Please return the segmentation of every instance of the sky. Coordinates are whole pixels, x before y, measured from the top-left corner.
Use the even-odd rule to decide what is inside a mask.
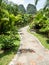
[[[11,1],[19,5],[19,4],[23,4],[25,8],[26,8],[28,4],[35,4],[35,0],[9,0],[7,1]],[[46,0],[39,0],[37,6],[36,5],[38,11],[40,9],[43,8],[44,3],[45,5]]]

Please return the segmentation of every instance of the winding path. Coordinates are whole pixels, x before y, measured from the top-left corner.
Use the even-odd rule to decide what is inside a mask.
[[[9,65],[49,65],[49,50],[45,49],[41,44],[39,40],[31,34],[27,32],[28,26],[25,27],[20,29],[19,32],[19,33],[21,37],[21,41],[19,49],[15,57],[14,56],[14,60],[13,58]]]

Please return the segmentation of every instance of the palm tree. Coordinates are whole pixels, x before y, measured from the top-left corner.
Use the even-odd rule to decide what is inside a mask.
[[[36,6],[39,0],[35,0],[35,6]]]
[[[49,0],[46,0],[44,8],[45,10],[48,6],[49,8]]]
[[[49,6],[49,0],[47,0],[46,5]]]

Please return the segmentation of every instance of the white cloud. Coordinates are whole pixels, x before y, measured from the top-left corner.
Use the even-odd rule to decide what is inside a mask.
[[[17,4],[23,4],[24,2],[24,0],[9,0],[7,1],[11,1]]]

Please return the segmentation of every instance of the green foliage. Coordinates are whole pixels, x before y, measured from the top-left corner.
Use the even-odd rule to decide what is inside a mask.
[[[15,21],[15,17],[12,13],[10,16],[9,14],[9,25],[8,23],[9,27],[9,31],[10,30],[14,27]]]
[[[18,13],[18,6],[15,4],[10,4],[12,3],[8,4],[6,8],[9,12],[10,14],[14,14],[16,16]]]
[[[46,11],[43,10],[39,11],[35,16],[33,21],[30,25],[30,28],[33,28],[37,30],[38,28],[38,31],[42,33],[46,33],[46,34],[49,38],[49,9],[44,10]]]
[[[14,29],[14,28],[10,30],[12,31],[7,32],[4,34],[0,35],[0,41],[1,49],[5,50],[4,51],[15,48],[16,46],[17,48],[17,43],[14,42],[16,41],[20,41],[19,37],[17,37],[18,33],[17,34],[17,29],[16,28]],[[19,45],[18,44],[18,46],[19,46]]]
[[[21,27],[23,22],[23,20],[22,15],[18,14],[19,15],[15,16],[15,25],[17,25],[17,27]]]
[[[9,31],[7,30],[11,30],[11,28],[13,28],[15,22],[15,18],[14,14],[9,14],[9,12],[8,11],[3,9],[2,12],[1,10],[2,15],[0,23],[0,33],[3,33]]]
[[[1,17],[0,24],[0,33],[2,33],[6,31],[9,19],[9,14],[7,10],[2,9],[1,11],[1,15],[0,19]]]
[[[16,46],[17,47],[16,43],[14,43],[15,41],[21,41],[19,40],[19,37],[17,37],[16,35],[20,36],[18,34],[17,27],[15,28],[15,21],[16,21],[16,18],[15,18],[16,16],[15,15],[17,15],[17,5],[14,5],[12,4],[12,6],[11,5],[5,4],[5,2],[1,2],[1,6],[0,7],[1,7],[1,13],[0,13],[0,49],[3,49],[3,50],[8,50],[8,49],[11,49],[12,50],[12,48]],[[4,7],[3,4],[5,4],[6,5],[5,8]],[[7,9],[7,5],[9,6],[8,8],[9,8],[9,10]],[[12,10],[10,10],[11,8],[12,7]],[[8,31],[10,31],[8,32]],[[9,32],[11,32],[9,33]],[[16,14],[15,13],[16,13]],[[7,32],[8,32],[8,33]],[[19,46],[19,45],[18,46]]]
[[[14,47],[14,46],[13,42],[14,44],[13,39],[9,38],[5,36],[3,36],[1,37],[2,41],[2,48],[3,50],[7,50],[13,47]]]
[[[33,17],[32,15],[28,14],[17,14],[19,15],[15,16],[15,25],[17,25],[17,27],[21,27],[26,25],[30,23],[32,21]]]
[[[0,35],[1,39],[2,39],[0,44],[2,45],[2,49],[6,50],[7,49],[13,49],[11,48],[15,45],[14,42],[16,40],[20,41],[19,40],[19,37],[18,39],[16,35],[18,34],[17,31],[18,33],[18,28],[19,28],[26,25],[31,22],[33,18],[32,14],[26,14],[26,11],[23,5],[19,5],[19,6],[16,4],[9,2],[5,0],[6,1],[2,0],[1,2],[0,11],[1,9],[0,18]],[[33,6],[33,10],[31,12],[34,10],[34,12],[36,8],[37,7]],[[6,33],[9,31],[11,33]],[[15,28],[16,26],[16,30]],[[32,7],[31,6],[31,8],[32,8]],[[16,32],[15,33],[15,31],[16,31]]]
[[[26,21],[26,24],[31,23],[33,19],[33,15],[31,14],[24,14],[24,24]]]

